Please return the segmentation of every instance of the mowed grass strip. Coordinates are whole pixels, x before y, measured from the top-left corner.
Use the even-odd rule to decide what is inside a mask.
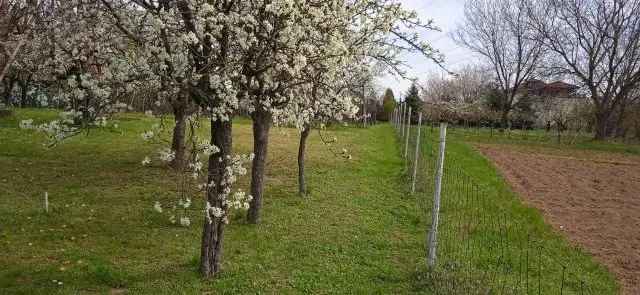
[[[349,161],[337,157],[321,142],[316,132],[308,141],[308,179],[311,195],[304,199],[298,196],[296,189],[296,157],[298,133],[295,129],[276,128],[272,131],[263,224],[257,226],[245,224],[243,212],[236,214],[227,228],[224,247],[224,272],[213,281],[202,280],[197,272],[202,216],[195,210],[191,226],[186,228],[170,224],[168,215],[152,211],[156,199],[169,199],[175,192],[172,171],[157,163],[156,147],[143,142],[139,135],[157,121],[141,115],[122,115],[117,130],[97,130],[71,139],[54,148],[48,149],[42,146],[44,139],[38,132],[18,129],[19,120],[32,118],[39,123],[56,118],[55,111],[17,110],[15,116],[0,120],[0,273],[0,294],[96,294],[125,291],[131,294],[172,294],[321,293],[422,293],[416,274],[424,265],[424,231],[416,204],[408,194],[401,178],[401,161],[390,126],[381,125],[368,129],[337,128],[328,132],[339,139],[333,148],[347,148],[355,158]],[[234,149],[240,153],[250,152],[252,145],[250,120],[238,119],[234,125]],[[43,213],[43,192],[49,193],[50,213]],[[149,168],[139,164],[146,155],[156,160]],[[248,181],[245,177],[239,185],[246,188]]]

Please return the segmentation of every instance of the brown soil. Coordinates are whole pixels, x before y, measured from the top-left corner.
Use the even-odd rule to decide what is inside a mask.
[[[618,279],[624,294],[640,294],[640,157],[581,151],[572,152],[501,145],[476,145],[477,149],[492,160],[517,193],[529,204],[537,208],[543,213],[545,220],[557,230],[565,234],[572,243],[579,245],[612,271]]]

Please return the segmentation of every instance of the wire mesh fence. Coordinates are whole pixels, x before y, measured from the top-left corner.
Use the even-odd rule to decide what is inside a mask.
[[[474,125],[459,123],[449,125],[449,133],[458,135],[462,135],[470,139],[479,140],[491,139],[493,141],[506,141],[511,142],[516,141],[520,141],[524,143],[532,142],[539,143],[547,143],[573,145],[574,144],[593,140],[594,134],[586,123],[575,123],[574,125],[579,127],[569,128],[559,128],[555,127],[541,128],[535,128],[524,126],[511,126],[507,128],[501,128],[500,124],[492,123],[481,123]],[[431,131],[438,128],[439,122],[428,121],[425,125],[428,125]],[[630,144],[634,141],[629,138],[619,140]]]
[[[593,278],[589,268],[594,267],[575,258],[577,250],[562,244],[562,239],[549,238],[549,233],[529,224],[529,220],[523,219],[513,202],[518,202],[504,185],[499,187],[484,184],[466,170],[464,162],[444,148],[446,144],[440,144],[439,139],[446,140],[446,124],[440,128],[422,124],[421,115],[412,118],[410,108],[404,104],[395,110],[391,121],[397,132],[398,142],[405,165],[404,172],[419,209],[425,226],[425,263],[428,267],[426,288],[435,294],[608,294],[617,292],[609,286]],[[438,177],[439,155],[442,154],[442,178]],[[438,201],[438,182],[440,182],[440,192]],[[434,228],[437,234],[433,240]]]

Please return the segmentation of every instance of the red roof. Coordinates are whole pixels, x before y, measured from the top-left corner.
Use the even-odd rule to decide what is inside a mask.
[[[573,90],[577,88],[579,88],[575,85],[570,84],[560,81],[555,81],[557,82],[553,82],[546,85],[546,87],[558,89],[562,89]]]
[[[539,96],[563,97],[565,96],[576,97],[576,92],[579,87],[575,85],[563,82],[564,81],[557,81],[549,83],[548,84],[543,81],[536,79],[530,79],[525,81],[519,91],[526,92],[530,95]]]

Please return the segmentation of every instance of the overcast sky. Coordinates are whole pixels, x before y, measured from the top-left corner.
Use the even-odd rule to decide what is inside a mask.
[[[469,51],[455,44],[448,34],[455,29],[456,25],[462,21],[463,16],[464,0],[401,0],[405,8],[415,10],[423,20],[429,19],[433,19],[436,25],[442,29],[442,32],[430,31],[421,32],[421,37],[425,40],[429,41],[431,45],[445,54],[446,62],[447,69],[455,70],[465,64],[473,63],[478,58]],[[406,54],[401,57],[411,65],[408,74],[421,80],[430,73],[443,73],[439,66],[420,55],[412,54]],[[387,75],[378,79],[378,83],[381,87],[393,89],[396,98],[406,92],[412,82]]]

